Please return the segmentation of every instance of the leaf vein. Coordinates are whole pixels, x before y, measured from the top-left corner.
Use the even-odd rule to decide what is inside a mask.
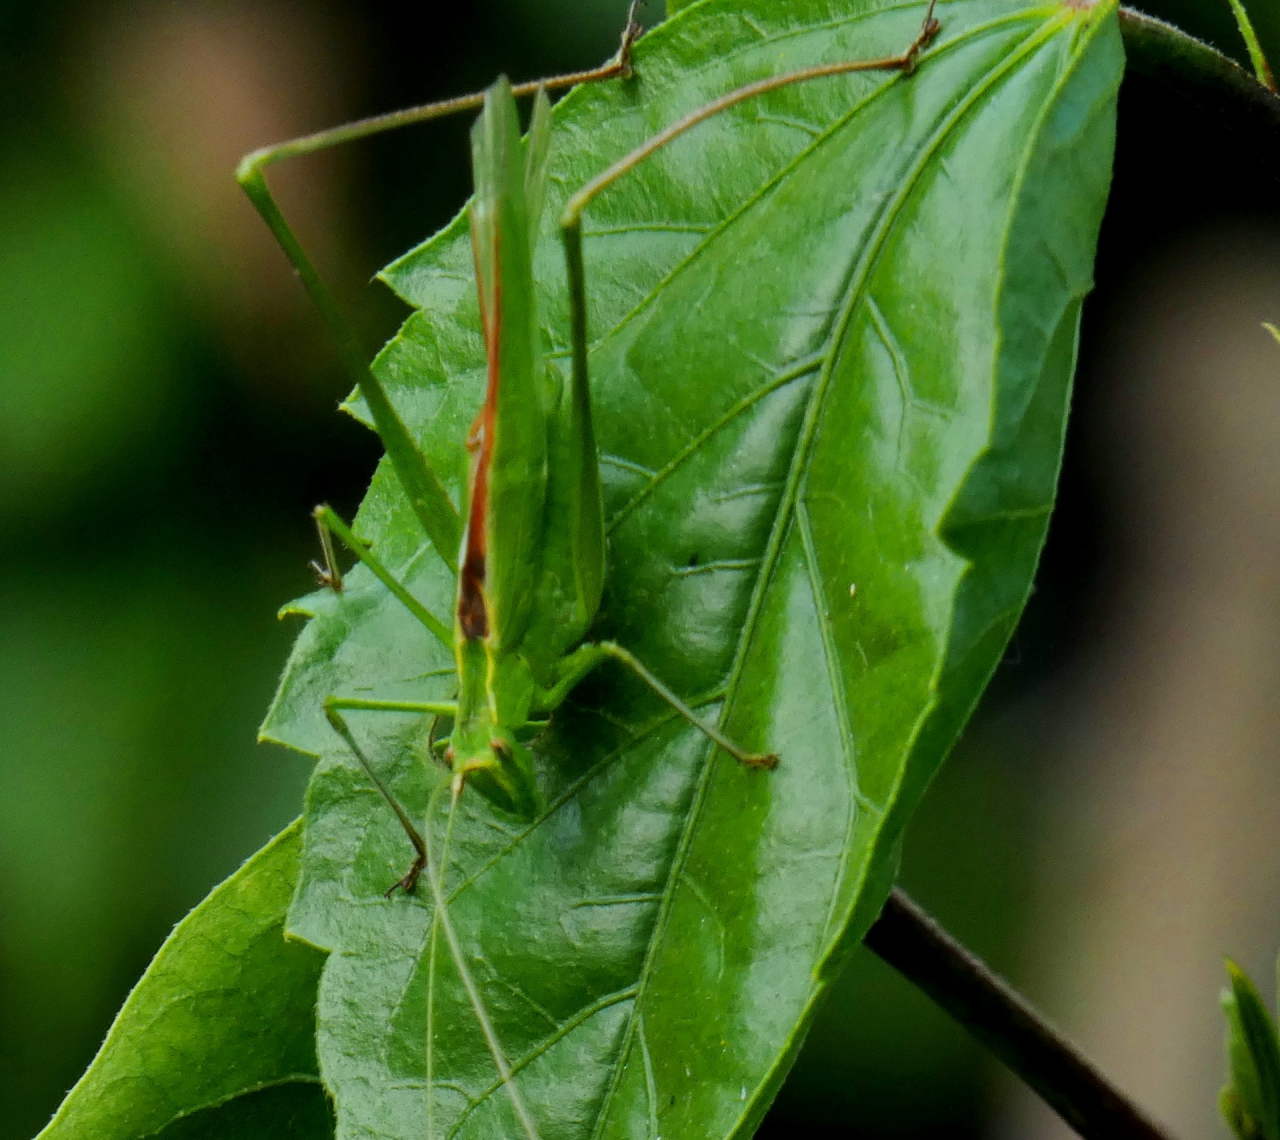
[[[607,531],[611,532],[682,465],[690,459],[707,441],[766,396],[794,381],[812,373],[822,366],[822,354],[815,354],[794,364],[743,398],[698,434],[662,468],[652,475],[650,482],[616,513],[608,523]]]
[[[557,1043],[596,1014],[635,997],[638,986],[631,986],[604,996],[585,1006],[510,1066],[511,1076],[515,1076],[552,1048]],[[459,1117],[448,1135],[450,1140],[458,1135],[469,1116],[487,1100],[503,1087],[504,1082],[500,1079],[492,1082],[475,1097]]]

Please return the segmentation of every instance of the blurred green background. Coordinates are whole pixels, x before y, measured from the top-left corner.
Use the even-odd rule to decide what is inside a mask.
[[[319,324],[230,174],[247,148],[360,115],[480,87],[501,69],[520,79],[596,63],[614,50],[623,0],[467,0],[449,5],[225,0],[130,4],[85,0],[0,3],[0,1140],[32,1137],[91,1057],[115,1010],[175,920],[298,811],[308,765],[253,738],[297,626],[274,620],[278,605],[310,588],[310,506],[324,498],[350,513],[378,457],[374,438],[334,410],[345,386]],[[980,714],[909,833],[904,882],[958,934],[1028,990],[1185,1136],[1218,1134],[1211,1097],[1221,1074],[1214,993],[1226,951],[1266,979],[1280,939],[1280,779],[1275,762],[1275,681],[1280,679],[1280,488],[1271,472],[1280,437],[1280,351],[1256,327],[1280,316],[1280,167],[1255,143],[1137,79],[1123,91],[1118,176],[1090,307],[1062,501],[1032,606]],[[764,1130],[768,1136],[1057,1136],[1061,1129],[921,997],[866,954],[839,984]],[[373,351],[403,315],[369,278],[377,268],[445,222],[468,191],[463,122],[404,133],[282,170],[275,184]],[[1243,58],[1225,0],[1151,0],[1150,8]],[[1258,28],[1280,62],[1280,7],[1256,0]]]

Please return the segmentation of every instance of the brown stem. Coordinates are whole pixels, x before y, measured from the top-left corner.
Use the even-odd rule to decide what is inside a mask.
[[[1172,1140],[1169,1134],[1134,1103],[1018,993],[955,940],[901,890],[895,889],[864,943],[930,997],[1043,1098],[1085,1140]]]

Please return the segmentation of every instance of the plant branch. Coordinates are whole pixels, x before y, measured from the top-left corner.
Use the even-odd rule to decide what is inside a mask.
[[[999,976],[957,942],[901,890],[895,889],[864,942],[870,949],[929,996],[1042,1097],[1085,1140],[1170,1140],[1170,1135],[1131,1100]]]
[[[1234,61],[1211,47],[1169,24],[1129,8],[1123,8],[1119,16],[1130,70],[1178,92],[1203,109],[1220,115],[1230,127],[1248,135],[1256,145],[1280,144],[1280,99]]]

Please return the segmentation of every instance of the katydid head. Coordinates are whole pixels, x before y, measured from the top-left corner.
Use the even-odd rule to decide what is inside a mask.
[[[527,720],[533,693],[533,683],[529,670],[518,655],[496,653],[479,638],[463,638],[458,643],[456,657],[459,677],[458,708],[444,758],[453,773],[456,791],[469,784],[499,809],[525,820],[532,819],[543,802],[537,785],[532,753],[517,737]]]
[[[535,778],[530,750],[516,741],[493,738],[488,744],[483,756],[455,769],[455,779],[460,778],[499,809],[524,821],[530,821],[536,816],[542,804]]]
[[[455,788],[459,792],[464,785],[473,788],[497,808],[524,821],[532,820],[544,802],[536,783],[532,753],[508,730],[478,718],[470,723],[456,725],[445,758],[454,774]]]

